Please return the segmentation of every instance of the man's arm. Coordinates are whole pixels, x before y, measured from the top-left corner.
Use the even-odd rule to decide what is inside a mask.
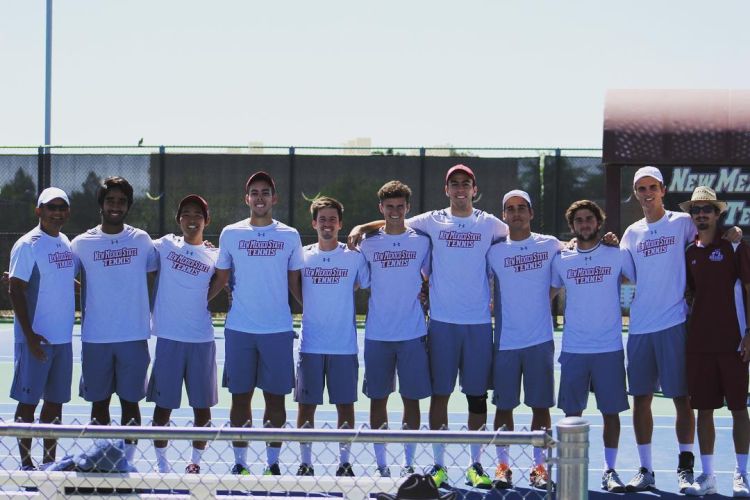
[[[350,232],[347,238],[347,245],[351,250],[355,250],[365,234],[376,231],[385,226],[385,221],[381,220],[378,220],[355,226]]]
[[[37,334],[33,330],[28,311],[28,306],[25,293],[28,283],[18,278],[10,277],[9,290],[11,303],[13,307],[16,319],[20,324],[30,351],[33,356],[41,361],[46,361],[47,357],[45,352],[40,345],[49,343],[46,338]]]
[[[208,296],[208,301],[212,300],[215,296],[219,294],[226,286],[228,284],[231,270],[229,269],[220,269],[216,268],[214,275],[209,287]]]
[[[301,305],[303,304],[303,299],[301,289],[301,270],[288,270],[288,287],[289,291],[298,303]]]

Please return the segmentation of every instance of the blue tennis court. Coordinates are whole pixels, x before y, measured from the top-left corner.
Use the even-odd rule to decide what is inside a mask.
[[[653,449],[657,485],[664,494],[677,492],[676,487],[677,444],[674,432],[674,418],[671,400],[657,397],[654,401],[653,411],[655,415]],[[716,411],[716,451],[715,462],[719,492],[731,492],[731,479],[735,463],[732,440],[731,417],[726,409]],[[590,448],[589,489],[593,492],[598,491],[603,461],[602,424],[592,397],[585,418],[591,423]],[[622,414],[622,429],[617,470],[626,483],[639,467],[630,411]],[[64,423],[87,422],[89,415],[89,405],[79,397],[74,389],[73,399],[64,409]],[[8,388],[12,379],[13,362],[12,341],[0,343],[0,382]],[[466,401],[459,392],[450,399],[450,427],[457,430],[466,423]],[[220,400],[213,412],[215,425],[223,425],[228,419],[230,394],[220,388]],[[459,451],[452,458],[455,465],[451,473],[452,483],[462,484],[462,473],[469,460],[468,451]],[[316,419],[317,426],[334,426],[336,420],[335,407],[326,404],[319,407]],[[514,480],[521,486],[532,460],[524,452],[518,456]],[[392,430],[399,427],[401,408],[400,399],[394,394],[389,401],[389,419]],[[9,398],[7,390],[0,394],[0,417],[7,420],[12,419],[16,403]],[[357,425],[368,423],[369,401],[362,394],[355,405]],[[74,385],[79,378],[80,329],[77,325],[74,335]],[[521,407],[517,412],[516,429],[530,426],[531,414],[527,408]],[[175,411],[172,418],[177,425],[184,425],[192,419],[192,411],[188,408]],[[223,329],[217,328],[217,354],[220,373],[223,365],[224,350],[223,341]],[[253,401],[254,424],[258,426],[263,402],[262,396],[256,395]],[[282,462],[294,463],[298,445],[293,444],[284,448],[292,448],[282,454]],[[494,470],[495,449],[486,449],[483,461],[488,470]],[[287,401],[288,421],[293,424],[296,418],[295,404],[290,394]],[[142,407],[143,423],[149,422],[153,409],[152,404],[144,403]],[[0,324],[0,332],[7,339],[12,338],[12,324]],[[422,423],[427,423],[428,400],[422,402]],[[326,451],[322,454],[335,464],[335,450]],[[553,408],[553,424],[564,416],[559,410]],[[395,455],[400,454],[400,448],[393,444],[388,450]],[[113,419],[119,419],[117,404],[112,404]],[[143,451],[143,460],[152,459],[152,451]],[[559,350],[560,331],[554,335]],[[696,468],[700,468],[696,441]],[[490,404],[490,424],[492,420],[493,408]],[[154,338],[150,342],[153,356]],[[187,406],[187,398],[183,396],[183,404]],[[360,358],[360,373],[364,364]],[[363,338],[360,334],[360,345]]]

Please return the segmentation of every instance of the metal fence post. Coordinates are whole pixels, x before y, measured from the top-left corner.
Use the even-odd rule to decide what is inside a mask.
[[[588,473],[589,423],[579,417],[567,417],[557,423],[557,479],[557,500],[575,500],[588,498]]]
[[[419,188],[420,192],[419,205],[419,213],[423,213],[425,210],[425,193],[426,171],[426,150],[424,147],[420,147],[419,151],[420,157],[419,169],[420,181]]]
[[[166,167],[165,146],[159,146],[159,201],[158,208],[159,212],[158,217],[158,233],[159,237],[166,235],[166,173],[165,171]]]
[[[290,226],[294,226],[295,218],[295,193],[294,189],[295,184],[296,162],[296,151],[295,147],[289,147],[289,188],[287,194],[289,198],[288,205],[288,223]]]

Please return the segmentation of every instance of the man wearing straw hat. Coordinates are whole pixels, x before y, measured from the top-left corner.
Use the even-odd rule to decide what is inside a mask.
[[[690,214],[698,235],[686,250],[687,285],[692,297],[692,306],[688,328],[686,361],[688,388],[691,406],[698,411],[697,430],[701,456],[702,474],[684,491],[688,495],[699,496],[716,493],[716,479],[713,464],[715,434],[713,412],[726,404],[733,417],[733,434],[737,465],[733,480],[733,497],[750,497],[746,472],[750,429],[746,399],[748,390],[748,362],[750,358],[750,342],[746,320],[750,312],[748,300],[743,300],[743,286],[746,297],[750,290],[750,247],[745,242],[733,243],[721,238],[721,227],[727,208],[726,202],[717,199],[716,193],[707,186],[698,186],[689,201],[680,204],[680,208]]]

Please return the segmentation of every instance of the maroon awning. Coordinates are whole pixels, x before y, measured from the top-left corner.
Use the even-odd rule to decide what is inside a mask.
[[[660,165],[750,165],[750,90],[611,90],[607,92],[604,117],[603,160],[604,164],[637,165],[647,164]]]

